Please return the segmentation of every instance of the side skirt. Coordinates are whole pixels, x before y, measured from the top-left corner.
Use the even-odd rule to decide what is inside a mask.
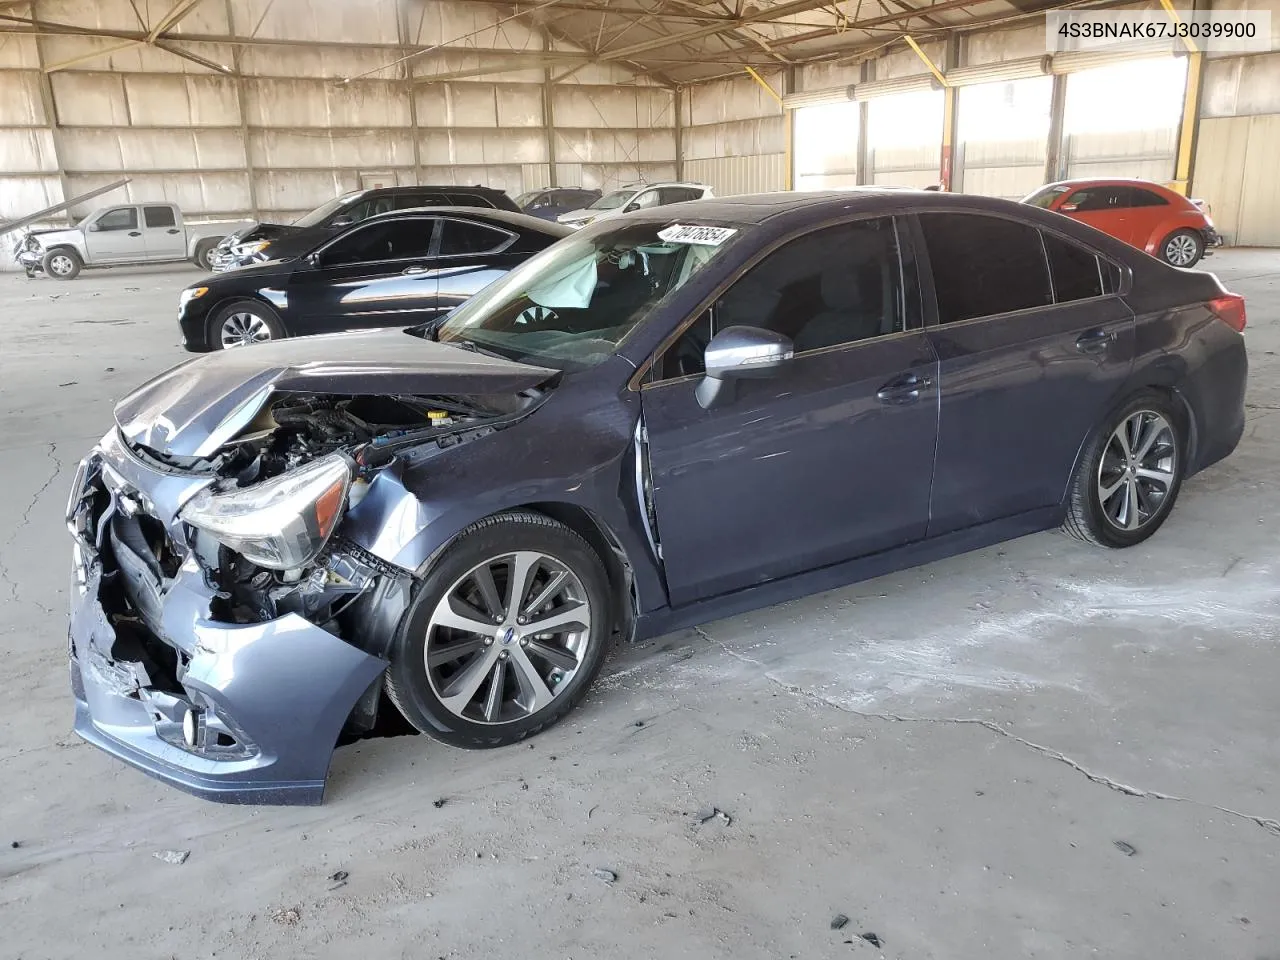
[[[634,639],[641,640],[663,635],[681,629],[815,594],[949,557],[1052,528],[1061,523],[1063,512],[1061,506],[1042,508],[869,555],[674,608],[664,607],[639,616]]]

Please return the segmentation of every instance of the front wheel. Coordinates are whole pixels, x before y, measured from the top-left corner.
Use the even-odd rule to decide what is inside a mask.
[[[418,730],[444,742],[466,748],[489,748],[515,743],[557,722],[581,700],[603,664],[611,628],[611,593],[604,566],[590,545],[571,529],[543,515],[521,512],[495,515],[472,526],[453,543],[424,579],[395,639],[385,683],[389,698]]]
[[[45,254],[42,263],[42,267],[46,275],[58,280],[72,280],[80,273],[83,263],[78,254],[73,250],[65,248],[56,248]]]
[[[1106,421],[1081,460],[1072,481],[1064,530],[1079,539],[1113,548],[1132,546],[1148,538],[1160,527],[1172,509],[1180,489],[1186,458],[1185,428],[1179,411],[1162,395],[1150,391],[1133,398]]]
[[[283,338],[286,334],[278,315],[264,304],[252,301],[240,301],[226,306],[215,313],[210,324],[209,346],[213,349],[227,349],[255,344]]]
[[[1204,249],[1204,240],[1196,230],[1182,229],[1174,232],[1163,241],[1160,248],[1160,257],[1173,266],[1190,268],[1202,258]]]
[[[219,239],[207,239],[199,242],[195,250],[193,261],[197,267],[209,272],[213,272],[213,259]]]

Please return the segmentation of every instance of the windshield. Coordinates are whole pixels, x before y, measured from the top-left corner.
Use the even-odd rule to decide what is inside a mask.
[[[1058,197],[1067,192],[1070,188],[1066,186],[1046,186],[1025,198],[1022,202],[1045,209],[1049,208]]]
[[[540,195],[542,191],[529,191],[517,196],[514,201],[516,205],[522,209]]]
[[[308,227],[315,226],[320,224],[343,206],[358,197],[360,193],[353,193],[330,200],[294,221],[293,225],[301,227]]]
[[[736,227],[675,225],[630,222],[589,237],[575,236],[561,240],[485,288],[457,309],[435,331],[439,342],[469,343],[514,359],[565,370],[582,369],[602,362],[613,355],[618,345],[662,300],[685,284],[696,272],[721,253],[741,231]]]
[[[637,192],[633,190],[623,190],[604,195],[589,205],[588,209],[608,210],[622,207]]]

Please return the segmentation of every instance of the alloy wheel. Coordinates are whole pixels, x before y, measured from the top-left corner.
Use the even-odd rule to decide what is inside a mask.
[[[53,256],[49,263],[50,268],[53,273],[59,276],[64,276],[72,272],[74,265],[70,257],[63,254]]]
[[[1174,430],[1164,415],[1148,410],[1131,413],[1116,427],[1104,448],[1098,467],[1097,492],[1103,514],[1116,529],[1132,532],[1141,529],[1160,513],[1162,506],[1175,485],[1178,467],[1178,452]]]
[[[223,348],[228,348],[269,341],[273,338],[271,331],[263,317],[247,312],[236,312],[227,317],[221,325],[221,341]]]
[[[566,565],[550,555],[523,550],[484,561],[454,583],[439,601],[428,622],[425,649],[426,672],[433,691],[449,712],[474,723],[499,724],[524,719],[544,709],[566,690],[585,658],[591,635],[591,608],[582,582]]]
[[[1195,261],[1197,254],[1197,245],[1195,239],[1188,234],[1181,234],[1170,239],[1166,244],[1165,251],[1167,260],[1172,264],[1178,266],[1187,266]]]

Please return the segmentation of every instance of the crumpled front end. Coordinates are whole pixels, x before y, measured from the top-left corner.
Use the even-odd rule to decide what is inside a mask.
[[[30,274],[42,268],[44,250],[39,241],[34,235],[28,234],[17,247],[15,254],[15,260]]]
[[[75,729],[84,739],[158,779],[208,799],[236,803],[319,804],[339,732],[380,679],[386,660],[347,640],[332,615],[333,593],[368,600],[388,587],[378,571],[334,549],[318,560],[306,583],[276,586],[277,595],[288,601],[246,616],[192,545],[177,511],[210,483],[209,478],[165,470],[141,460],[113,430],[80,466],[68,508],[68,525],[75,539],[70,640],[71,681],[76,703]]]

